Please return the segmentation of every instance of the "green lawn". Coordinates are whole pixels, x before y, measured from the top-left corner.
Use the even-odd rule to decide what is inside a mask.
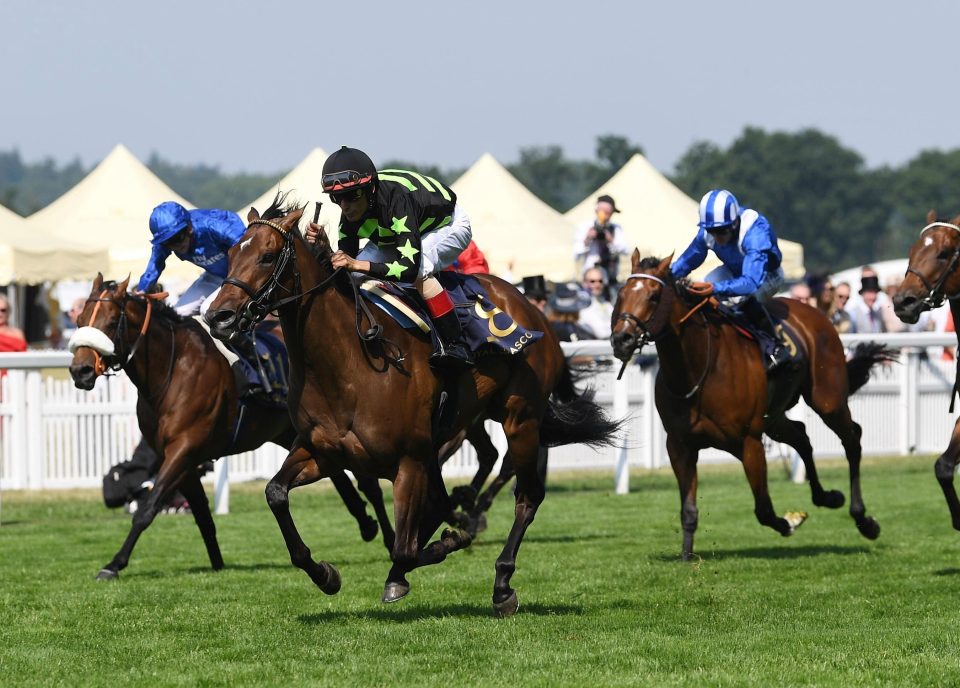
[[[338,565],[344,586],[336,597],[323,596],[290,561],[259,484],[233,488],[230,515],[216,518],[227,569],[213,574],[191,517],[162,515],[146,533],[118,582],[97,584],[92,577],[111,557],[127,532],[129,516],[102,508],[97,492],[4,493],[0,531],[0,685],[179,685],[496,686],[682,685],[686,686],[905,685],[960,685],[960,535],[953,530],[928,457],[865,461],[862,481],[867,507],[884,529],[875,543],[860,537],[845,509],[829,511],[812,508],[806,486],[790,484],[778,466],[771,466],[771,490],[777,511],[808,510],[812,517],[791,539],[756,524],[749,488],[738,465],[701,469],[698,562],[680,563],[679,500],[670,472],[635,473],[630,496],[614,496],[612,475],[556,476],[521,551],[513,582],[522,603],[518,616],[500,621],[491,616],[492,569],[513,515],[508,493],[494,506],[489,528],[472,547],[437,566],[414,572],[410,597],[388,607],[378,602],[389,563],[380,543],[361,543],[356,528],[330,487],[312,486],[292,492],[293,514],[314,554]],[[823,484],[847,491],[845,462],[822,462]]]

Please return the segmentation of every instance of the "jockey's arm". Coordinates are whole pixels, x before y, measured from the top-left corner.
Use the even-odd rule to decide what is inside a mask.
[[[157,283],[165,267],[165,262],[171,251],[161,245],[154,245],[146,268],[139,281],[136,290],[144,294]]]
[[[755,294],[763,282],[766,272],[767,257],[763,251],[748,251],[743,259],[741,275],[733,279],[720,281],[714,284],[714,294],[720,298],[727,298],[737,296],[749,296]]]
[[[708,250],[703,234],[703,230],[698,230],[697,234],[686,250],[675,260],[671,266],[671,271],[676,278],[681,278],[685,277],[692,271],[701,265],[706,258]]]

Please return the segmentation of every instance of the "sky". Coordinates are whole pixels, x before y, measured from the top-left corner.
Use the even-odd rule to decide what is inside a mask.
[[[723,2],[580,2],[521,0],[384,2],[167,0],[151,3],[110,0],[0,0],[0,83],[5,102],[0,111],[0,151],[18,150],[25,161],[79,159],[89,167],[121,142],[144,162],[153,152],[175,163],[217,165],[225,172],[271,173],[291,169],[317,145],[330,152],[343,144],[365,149],[375,161],[398,159],[450,168],[467,167],[487,151],[506,164],[515,161],[524,146],[560,145],[569,158],[593,159],[597,135],[618,134],[641,146],[654,166],[668,173],[693,142],[706,140],[726,147],[749,125],[784,132],[816,127],[859,153],[869,167],[902,164],[922,150],[960,148],[960,54],[954,34],[960,25],[960,2],[727,1]]]

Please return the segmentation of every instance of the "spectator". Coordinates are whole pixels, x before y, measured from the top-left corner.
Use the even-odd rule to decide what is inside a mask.
[[[580,229],[575,239],[574,255],[581,269],[597,266],[603,267],[612,282],[617,282],[619,256],[629,254],[630,248],[625,242],[622,227],[618,224],[611,222],[612,214],[619,212],[613,198],[607,195],[600,195],[595,208],[595,220]]]
[[[592,332],[595,339],[609,339],[611,332],[611,321],[613,310],[613,306],[608,297],[608,276],[605,270],[599,267],[590,267],[585,270],[583,280],[583,288],[590,296],[590,304],[579,313],[579,322],[582,327]]]
[[[829,276],[821,274],[809,274],[805,277],[805,281],[809,288],[811,293],[811,305],[825,314],[829,313],[833,305],[833,294],[834,288]]]
[[[875,273],[871,274],[865,273],[861,278],[861,288],[859,292],[862,300],[851,313],[854,331],[860,333],[878,333],[886,331],[881,304],[877,301],[880,290],[879,280]]]
[[[899,289],[902,279],[895,275],[886,277],[884,285],[883,294],[887,297],[881,305],[881,311],[887,332],[920,331],[928,329],[929,321],[929,311],[924,311],[917,323],[909,327],[898,318],[895,313],[893,307],[893,299]]]
[[[521,290],[524,294],[530,303],[536,306],[541,312],[545,312],[548,298],[548,291],[546,286],[546,282],[543,275],[536,275],[532,276],[526,276],[522,278]]]
[[[813,301],[810,288],[806,282],[802,281],[792,285],[789,291],[789,298],[806,303],[811,306]]]
[[[24,334],[20,329],[9,324],[10,308],[9,301],[5,294],[0,294],[0,352],[21,352],[26,351],[27,347],[26,340]]]
[[[579,313],[590,304],[590,296],[581,290],[575,282],[558,284],[549,299],[550,317],[552,326],[560,341],[571,342],[594,339],[593,333],[582,327],[579,322]]]
[[[853,331],[853,325],[850,313],[846,309],[848,303],[850,298],[851,288],[849,282],[841,282],[835,287],[833,295],[833,303],[828,315],[838,334],[845,334]]]

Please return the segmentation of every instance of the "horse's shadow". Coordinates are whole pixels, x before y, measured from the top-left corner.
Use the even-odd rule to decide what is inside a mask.
[[[812,545],[793,547],[759,547],[723,550],[713,550],[695,555],[695,559],[717,561],[740,559],[796,559],[814,556],[831,555],[860,555],[873,552],[871,548],[863,546]],[[651,558],[662,562],[681,561],[678,555],[659,554]]]
[[[309,614],[300,614],[297,619],[304,625],[317,625],[354,619],[370,620],[380,622],[406,623],[420,620],[449,617],[460,618],[493,618],[490,604],[451,603],[438,605],[395,607],[397,606],[382,606],[360,611],[354,610],[332,610]],[[541,616],[580,615],[584,613],[581,605],[529,603],[520,605],[520,614]]]

